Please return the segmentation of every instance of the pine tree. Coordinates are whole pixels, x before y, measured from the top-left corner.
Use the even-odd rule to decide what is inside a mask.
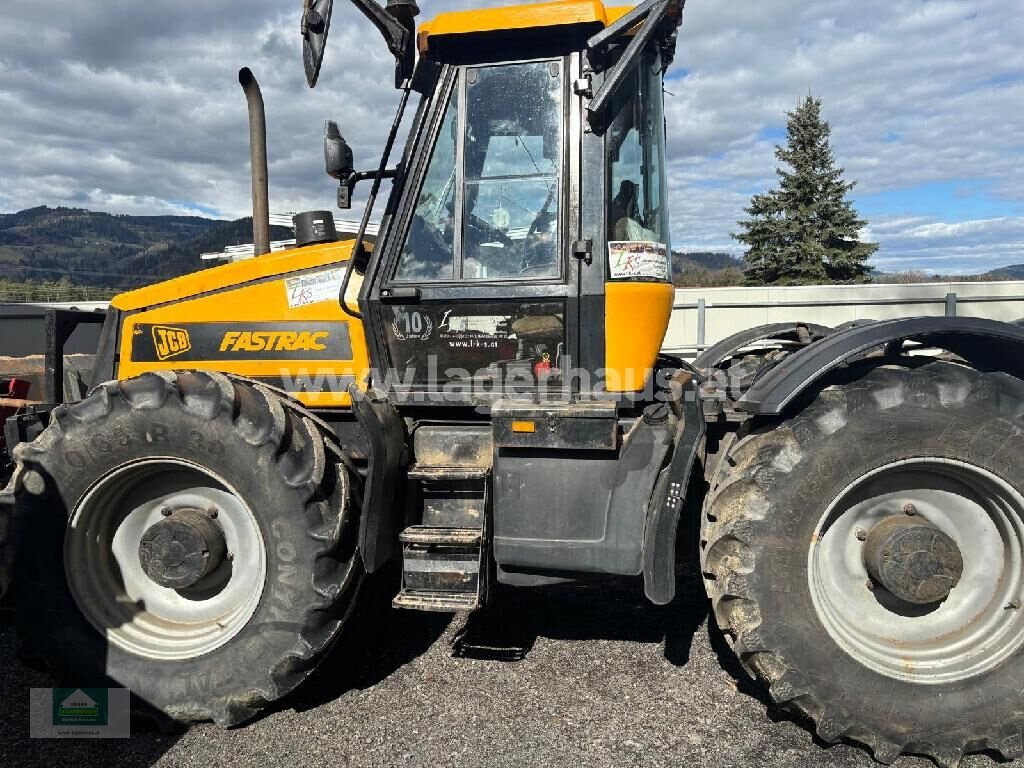
[[[821,116],[821,100],[808,96],[802,104],[787,114],[787,145],[775,147],[775,156],[785,167],[776,167],[780,187],[753,196],[745,212],[751,217],[738,223],[743,231],[732,236],[748,246],[746,279],[752,284],[868,283],[870,270],[867,260],[878,248],[877,244],[860,242],[857,235],[867,222],[859,216],[846,196],[857,183],[843,181],[844,168],[838,168],[830,144],[831,127]]]

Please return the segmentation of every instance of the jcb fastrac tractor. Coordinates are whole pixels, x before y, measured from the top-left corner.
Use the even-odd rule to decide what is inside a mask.
[[[500,589],[618,576],[640,580],[653,603],[672,601],[680,561],[699,562],[716,619],[743,665],[779,705],[811,717],[822,740],[855,739],[883,763],[914,751],[950,767],[973,749],[1021,756],[1024,713],[1024,328],[975,318],[923,317],[830,328],[799,322],[755,328],[707,349],[693,365],[659,353],[672,308],[662,81],[674,53],[682,0],[650,0],[635,8],[607,8],[598,0],[572,0],[443,14],[417,27],[415,0],[353,0],[394,53],[399,108],[376,170],[357,171],[337,123],[327,123],[324,156],[344,208],[359,182],[371,183],[359,237],[339,242],[329,212],[297,215],[297,248],[269,254],[262,100],[251,72],[240,74],[250,101],[257,256],[119,295],[106,315],[90,393],[7,422],[17,464],[4,496],[5,566],[24,648],[76,683],[105,680],[130,688],[137,703],[180,720],[240,724],[307,678],[346,622],[365,576],[395,561],[395,608],[466,612],[500,600]],[[332,0],[306,0],[301,23],[307,79],[316,83],[331,17]],[[364,235],[382,179],[392,186],[373,242]],[[417,102],[404,152],[389,160],[407,103]]]

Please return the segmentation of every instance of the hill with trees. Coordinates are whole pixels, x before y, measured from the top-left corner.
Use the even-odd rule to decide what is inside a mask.
[[[11,284],[42,283],[55,284],[64,279],[73,285],[110,289],[114,292],[177,276],[212,266],[200,260],[200,253],[222,250],[229,245],[252,242],[251,218],[223,221],[198,217],[113,215],[80,209],[39,207],[10,214],[0,214],[0,268],[4,280]],[[285,239],[292,236],[291,230],[283,227],[271,227],[271,239]]]

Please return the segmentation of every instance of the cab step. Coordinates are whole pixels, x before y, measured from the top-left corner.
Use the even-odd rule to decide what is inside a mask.
[[[449,592],[428,592],[422,591],[408,592],[404,591],[393,599],[392,607],[439,612],[456,612],[471,611],[478,607],[476,596]]]
[[[482,606],[486,600],[489,560],[487,549],[489,468],[473,466],[443,466],[416,464],[407,470],[417,524],[409,526],[398,535],[402,544],[403,570],[400,593],[393,600],[394,607],[432,611],[470,611]]]
[[[471,610],[480,606],[480,586],[482,530],[478,528],[459,528],[416,525],[405,529],[400,535],[403,546],[403,567],[402,590],[393,602],[394,606],[424,610],[453,611]]]
[[[407,474],[409,479],[414,480],[438,482],[449,481],[484,481],[490,473],[490,467],[433,466],[415,465],[408,469]]]
[[[480,544],[483,532],[478,528],[468,528],[438,527],[421,525],[407,527],[400,535],[400,539],[404,544],[442,545],[454,547],[474,547]]]

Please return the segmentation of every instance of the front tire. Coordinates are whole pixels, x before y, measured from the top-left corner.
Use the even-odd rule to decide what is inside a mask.
[[[903,753],[927,754],[942,766],[956,766],[965,752],[993,748],[1008,758],[1021,757],[1024,716],[1024,484],[1024,383],[1003,373],[982,373],[954,363],[917,361],[849,370],[846,382],[824,388],[805,408],[781,423],[752,429],[731,448],[706,500],[702,524],[702,568],[716,618],[747,671],[764,684],[777,704],[814,720],[819,737],[831,742],[842,738],[864,743],[879,761],[889,763]],[[940,558],[921,551],[922,545],[886,550],[886,564],[897,561],[906,565],[895,579],[864,551],[880,522],[899,527],[909,515]]]
[[[113,683],[131,689],[134,703],[184,722],[211,719],[223,725],[238,725],[297,686],[312,670],[338,632],[354,600],[362,574],[350,511],[350,481],[337,448],[315,423],[273,392],[216,373],[191,372],[178,374],[151,374],[103,385],[82,402],[57,408],[40,439],[18,447],[14,482],[18,544],[14,581],[18,628],[24,653],[44,660],[57,677],[77,685]]]

